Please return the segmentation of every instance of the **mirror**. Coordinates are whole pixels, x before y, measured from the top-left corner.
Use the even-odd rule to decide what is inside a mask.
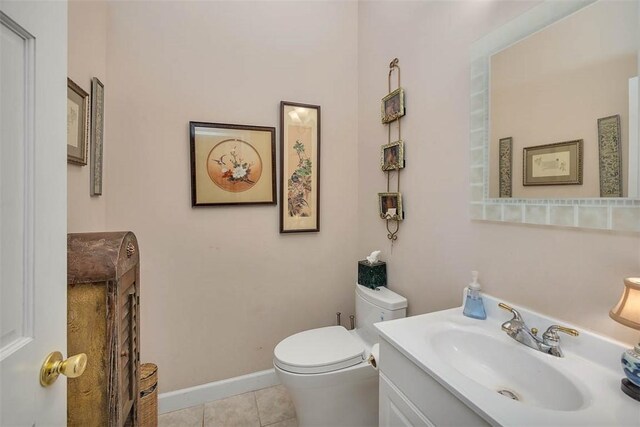
[[[577,1],[557,2],[549,1],[533,8],[472,45],[471,80],[471,214],[473,219],[640,231],[640,154],[638,138],[638,86],[640,39],[640,1]]]

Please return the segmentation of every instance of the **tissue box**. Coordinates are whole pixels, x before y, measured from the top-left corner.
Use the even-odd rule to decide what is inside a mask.
[[[386,286],[387,282],[386,263],[380,261],[370,265],[367,260],[358,261],[358,284],[369,288],[374,289],[380,286]]]

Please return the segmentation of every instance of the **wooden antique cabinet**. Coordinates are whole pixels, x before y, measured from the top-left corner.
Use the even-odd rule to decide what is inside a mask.
[[[68,382],[68,408],[67,412],[68,426],[134,426],[138,424],[139,330],[139,256],[137,240],[132,232],[68,233],[68,303],[67,331],[68,337],[67,354],[87,353],[87,366],[83,375]]]

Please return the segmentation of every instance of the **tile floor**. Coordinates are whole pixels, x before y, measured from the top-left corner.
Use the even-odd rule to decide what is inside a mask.
[[[276,386],[247,393],[172,412],[159,415],[159,427],[293,427],[297,427],[297,421],[294,407],[287,391],[282,385]]]

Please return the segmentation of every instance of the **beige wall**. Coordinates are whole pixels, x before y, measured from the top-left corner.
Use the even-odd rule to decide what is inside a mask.
[[[607,318],[607,311],[616,300],[624,277],[638,273],[640,248],[637,235],[471,222],[468,215],[468,166],[469,46],[474,40],[530,7],[532,3],[482,2],[303,2],[207,2],[112,2],[107,6],[107,119],[105,204],[107,229],[132,229],[140,239],[142,263],[142,359],[160,365],[160,391],[169,391],[269,368],[275,344],[293,332],[333,323],[335,311],[352,314],[356,261],[379,247],[389,264],[390,288],[408,296],[411,315],[458,305],[471,269],[478,268],[487,292],[629,342],[637,335]],[[279,100],[315,103],[322,105],[322,221],[320,234],[279,235],[276,206],[190,208],[188,120],[277,126]],[[379,120],[379,101],[385,94],[388,61],[399,56],[409,112],[402,123],[408,162],[402,177],[407,215],[392,253],[382,221],[377,217],[376,193],[385,189],[384,175],[379,169],[379,146],[386,142],[386,132]],[[70,189],[69,205],[88,202],[88,186]],[[81,217],[70,217],[69,229],[89,229]]]
[[[498,142],[500,138],[513,137],[513,197],[600,197],[598,138],[597,119],[619,113],[621,117],[621,128],[623,191],[627,191],[627,174],[629,113],[628,80],[638,74],[638,41],[640,37],[637,14],[638,2],[598,2],[496,54],[491,57],[491,87],[490,186],[490,197],[499,197]],[[584,139],[584,177],[582,185],[541,186],[522,186],[523,148],[578,139]]]
[[[73,0],[68,2],[68,76],[90,94],[92,77],[97,77],[108,87],[106,76],[107,13],[107,3],[103,1],[87,0]],[[90,168],[89,163],[85,166],[67,164],[67,174],[68,208],[67,212],[68,222],[68,232],[83,232],[104,230],[106,223],[106,196],[109,190],[105,187],[105,196],[95,197],[90,197]],[[104,152],[108,154],[109,144],[105,144]],[[107,129],[104,138],[108,139]],[[87,157],[89,162],[90,156],[88,151]],[[107,116],[104,122],[108,122]]]
[[[109,4],[107,67],[111,99],[107,107],[109,152],[106,158],[108,182],[107,228],[134,230],[140,242],[142,262],[142,360],[159,364],[161,391],[173,390],[271,368],[274,345],[296,331],[333,324],[336,312],[353,313],[356,272],[357,178],[357,3],[269,2],[114,2]],[[321,232],[292,235],[278,234],[278,206],[190,207],[189,120],[279,127],[279,102],[283,100],[317,104],[322,106]]]
[[[358,246],[360,253],[377,248],[384,249],[382,256],[387,261],[390,288],[408,297],[410,314],[417,314],[460,305],[462,288],[470,281],[470,270],[479,269],[481,282],[488,293],[576,324],[581,328],[594,330],[631,343],[637,339],[637,332],[609,320],[608,311],[617,300],[623,286],[622,278],[640,273],[640,240],[637,234],[628,234],[470,221],[468,211],[469,185],[469,48],[473,42],[534,4],[521,2],[362,2],[359,9],[359,174]],[[387,140],[386,127],[379,123],[379,101],[386,93],[386,76],[389,60],[399,57],[407,103],[407,113],[402,123],[402,134],[406,145],[407,167],[402,172],[402,189],[406,212],[397,241],[391,249],[383,222],[377,215],[376,194],[386,188],[385,174],[379,169],[379,146]],[[390,37],[388,28],[402,29]]]

